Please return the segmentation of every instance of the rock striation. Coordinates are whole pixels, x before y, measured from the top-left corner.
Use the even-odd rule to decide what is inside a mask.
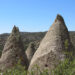
[[[66,54],[66,52],[72,52],[73,51],[73,47],[71,43],[68,30],[65,24],[64,20],[62,16],[58,14],[54,22],[47,33],[46,34],[41,43],[39,47],[35,53],[32,59],[29,67],[29,71],[33,69],[34,65],[38,65],[39,66],[41,70],[47,69],[50,70],[56,67],[59,63],[59,62],[64,61],[64,59],[68,57],[69,59],[70,54]]]
[[[17,63],[20,59],[22,66],[23,64],[26,68],[27,70],[28,66],[28,62],[26,54],[25,54],[23,45],[20,34],[19,30],[15,25],[14,27],[11,34],[10,35],[7,40],[5,44],[4,48],[2,52],[2,55],[0,61],[0,70],[4,71],[5,70],[12,67],[16,64],[17,64]]]

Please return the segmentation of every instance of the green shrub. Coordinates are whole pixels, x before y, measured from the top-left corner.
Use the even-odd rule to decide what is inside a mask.
[[[63,62],[57,67],[53,70],[53,75],[75,75],[75,60],[71,61],[68,60],[70,59],[67,59]]]
[[[51,74],[48,74],[48,70],[43,70],[45,71],[41,72],[40,68],[36,66],[37,70],[35,71],[32,70],[31,72],[26,71],[25,68],[26,67],[24,67],[19,64],[18,64],[14,67],[13,68],[8,70],[3,73],[3,75],[27,75],[29,72],[29,75],[36,75],[36,72],[40,74],[38,75],[75,75],[75,58],[73,61],[69,61],[69,59],[66,59],[65,61],[60,64],[54,69],[51,71]]]

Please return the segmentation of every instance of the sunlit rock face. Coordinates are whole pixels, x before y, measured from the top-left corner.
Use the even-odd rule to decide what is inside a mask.
[[[54,68],[58,65],[61,60],[62,62],[65,58],[70,57],[65,53],[68,52],[73,52],[73,47],[70,41],[69,34],[68,30],[65,24],[64,20],[62,16],[58,14],[54,22],[47,33],[46,34],[41,43],[39,47],[35,53],[32,59],[28,70],[29,70],[29,71],[33,69],[34,65],[38,65],[39,66],[41,70],[47,69],[50,70]]]
[[[24,50],[23,44],[21,38],[19,30],[15,25],[14,27],[11,34],[10,35],[7,40],[3,50],[2,53],[2,55],[0,61],[0,70],[5,70],[12,67],[16,64],[17,64],[17,63],[20,59],[21,64],[25,66],[27,70],[28,65],[28,61],[25,53]]]

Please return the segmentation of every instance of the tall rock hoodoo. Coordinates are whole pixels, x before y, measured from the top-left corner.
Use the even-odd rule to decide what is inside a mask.
[[[48,69],[49,70],[53,69],[56,65],[58,65],[60,61],[62,61],[67,57],[68,57],[66,54],[66,50],[68,52],[72,51],[72,45],[70,41],[68,30],[66,26],[63,18],[61,17],[63,16],[58,15],[57,16],[54,22],[47,33],[46,34],[39,47],[35,53],[31,61],[29,68],[29,70],[33,69],[34,65],[38,65],[39,66],[41,70]]]
[[[19,30],[18,28],[14,26],[14,27],[11,34],[10,35],[7,40],[3,50],[2,53],[2,55],[0,61],[0,70],[7,70],[5,69],[10,68],[13,67],[16,63],[17,65],[18,60],[20,60],[22,65],[24,65],[26,68],[27,70],[28,65],[28,61],[24,51],[23,43],[22,42]]]
[[[33,56],[39,45],[39,42],[37,41],[33,42],[31,42],[28,47],[26,51],[27,58],[29,62],[29,64]]]

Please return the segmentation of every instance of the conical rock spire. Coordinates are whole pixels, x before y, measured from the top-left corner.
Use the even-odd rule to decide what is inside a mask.
[[[59,20],[60,21],[63,23],[64,23],[64,21],[63,17],[59,14],[57,14],[55,21]]]
[[[11,67],[15,65],[16,63],[17,65],[17,63],[20,59],[22,66],[23,64],[26,68],[27,70],[28,65],[28,61],[25,53],[24,50],[23,44],[21,38],[19,30],[15,25],[14,27],[11,34],[10,35],[7,40],[3,50],[2,53],[2,55],[0,61],[0,70],[4,70],[2,71],[6,70],[6,69]]]
[[[40,68],[40,70],[49,69],[47,70],[53,69],[58,63],[59,65],[59,62],[64,60],[66,57],[66,56],[65,52],[68,51],[68,52],[72,51],[72,45],[70,41],[68,30],[66,26],[63,18],[59,15],[58,14],[54,22],[47,33],[46,34],[39,47],[35,53],[32,59],[30,64],[29,69],[30,70],[35,66],[33,65],[38,65]],[[65,46],[67,42],[67,47],[65,47]]]

